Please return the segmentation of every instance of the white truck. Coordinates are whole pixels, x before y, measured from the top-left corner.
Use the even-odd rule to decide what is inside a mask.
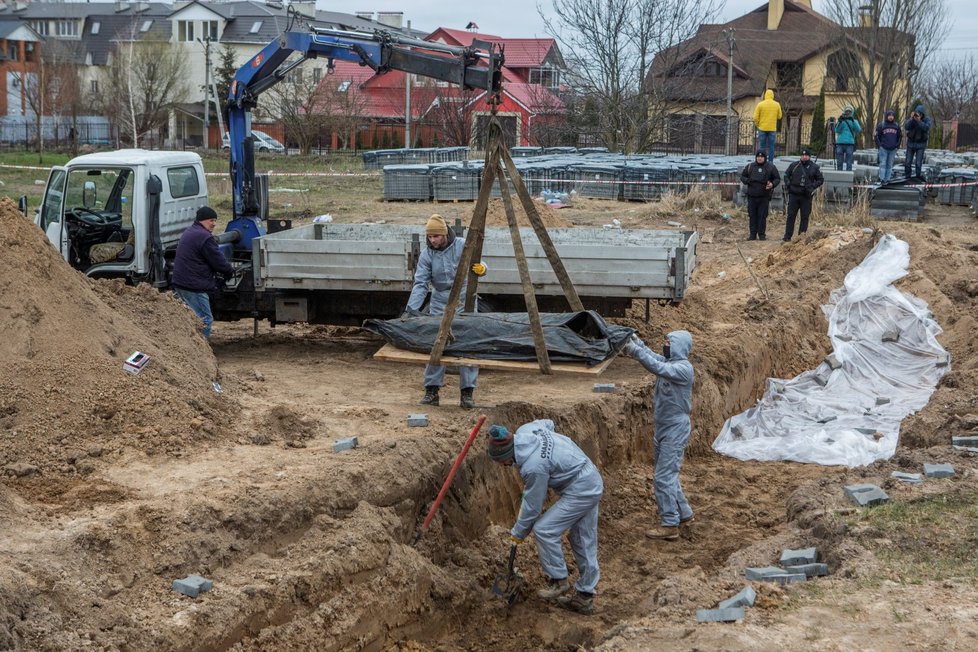
[[[288,221],[268,219],[269,233],[245,239],[234,229],[218,236],[221,249],[239,272],[211,297],[215,319],[267,318],[271,321],[359,325],[363,319],[393,317],[403,312],[424,238],[423,227],[370,224],[307,224],[292,228]],[[68,263],[91,278],[122,277],[133,283],[147,282],[163,289],[169,285],[170,263],[181,234],[193,221],[197,208],[208,203],[207,186],[200,157],[196,153],[132,150],[83,155],[51,170],[36,221]],[[696,232],[605,229],[552,229],[549,233],[585,306],[607,316],[622,316],[634,299],[681,301],[696,262]],[[508,228],[487,228],[482,257],[491,270],[479,283],[479,293],[485,304],[497,311],[526,311]],[[521,232],[541,311],[564,312],[568,307],[543,250],[531,229]],[[267,201],[258,199],[266,212]]]

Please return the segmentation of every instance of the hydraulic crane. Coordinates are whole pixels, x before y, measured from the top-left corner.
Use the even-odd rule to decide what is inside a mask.
[[[396,70],[457,84],[466,89],[483,89],[487,91],[487,101],[494,106],[498,103],[504,58],[501,45],[476,40],[467,48],[415,39],[380,30],[370,33],[311,27],[306,30],[287,31],[256,54],[238,70],[229,89],[227,116],[233,196],[233,219],[226,230],[240,233],[236,248],[251,250],[251,240],[265,234],[255,191],[254,143],[251,131],[251,112],[257,105],[260,94],[284,79],[288,73],[308,59],[327,58],[327,71],[333,70],[335,60],[356,62],[369,67],[379,74]]]

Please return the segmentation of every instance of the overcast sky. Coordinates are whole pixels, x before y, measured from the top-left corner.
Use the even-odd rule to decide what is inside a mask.
[[[483,33],[514,38],[547,36],[543,21],[536,10],[537,0],[491,0],[479,2],[453,2],[449,0],[359,0],[352,2],[319,0],[318,8],[351,13],[358,11],[401,11],[415,29],[432,30],[439,26],[462,29],[471,21],[475,22]],[[943,55],[959,56],[971,53],[978,54],[975,35],[978,31],[978,0],[946,0],[952,19],[952,27],[943,46]],[[765,0],[728,0],[718,22],[726,22],[764,4]],[[814,0],[813,5],[816,11],[822,11],[822,0]],[[550,0],[542,0],[541,5],[551,8]]]

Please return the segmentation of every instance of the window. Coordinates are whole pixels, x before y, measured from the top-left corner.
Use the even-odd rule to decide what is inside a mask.
[[[183,42],[192,42],[195,40],[194,31],[194,21],[178,21],[178,41]]]
[[[802,64],[795,62],[776,62],[777,85],[781,89],[802,89]]]
[[[95,35],[99,34],[100,30],[100,21],[94,21],[92,22],[91,31],[91,35]]]
[[[30,23],[32,28],[40,35],[45,36],[49,34],[48,23],[47,21],[35,21]]]
[[[69,20],[63,19],[57,21],[57,26],[56,35],[62,37],[78,37],[78,22],[74,20]]]
[[[529,83],[540,85],[546,88],[555,88],[559,86],[559,71],[551,68],[530,69]]]
[[[345,80],[341,82],[337,88],[337,92],[347,92],[351,84],[351,80]]]
[[[152,26],[153,22],[153,20],[145,20],[142,24],[140,28],[140,32],[144,33],[149,31]]]
[[[171,197],[178,198],[196,196],[199,192],[200,188],[195,167],[185,167],[171,168],[167,170],[167,178]]]
[[[257,34],[261,28],[263,23],[263,21],[255,21],[252,26],[249,32],[251,34]]]
[[[19,61],[19,50],[17,42],[9,42],[8,47],[7,56],[10,61]]]
[[[217,41],[218,39],[218,21],[204,21],[202,24],[204,35],[204,40]]]
[[[46,232],[48,226],[52,223],[61,221],[61,208],[65,185],[66,175],[65,169],[61,168],[55,168],[51,173],[47,187],[48,189],[43,201],[41,209],[41,226]]]
[[[722,77],[727,75],[727,65],[716,60],[707,60],[704,65],[703,74],[708,77]]]
[[[845,92],[850,91],[851,78],[858,74],[860,63],[858,57],[849,51],[841,50],[831,54],[828,58],[826,76],[826,91]]]
[[[98,81],[99,80],[92,79],[90,82],[90,90],[93,94],[97,94],[99,92]]]

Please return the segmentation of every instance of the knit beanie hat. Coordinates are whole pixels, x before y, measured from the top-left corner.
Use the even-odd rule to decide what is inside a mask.
[[[433,214],[426,223],[426,235],[430,236],[433,235],[448,235],[447,223],[443,217],[437,214]]]
[[[195,220],[196,222],[200,222],[206,220],[211,220],[209,219],[217,220],[218,218],[216,211],[212,208],[208,206],[203,206],[198,209],[196,213]]]
[[[513,436],[504,425],[492,425],[489,430],[488,453],[491,459],[497,462],[503,462],[513,459],[514,449]]]

